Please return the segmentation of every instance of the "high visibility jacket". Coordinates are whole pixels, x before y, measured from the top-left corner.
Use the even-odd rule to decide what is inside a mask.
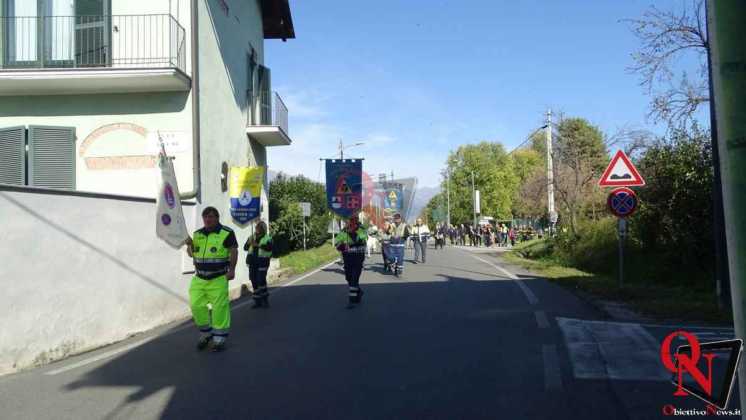
[[[251,244],[253,243],[255,236],[252,235],[246,243],[244,249],[248,251],[250,256],[256,253],[259,258],[272,258],[272,237],[267,233],[259,239],[257,249],[255,249]]]
[[[423,241],[428,239],[430,235],[429,229],[427,225],[418,225],[420,226],[415,225],[410,228],[410,232],[416,241],[417,240]]]
[[[399,224],[398,226],[394,224],[390,225],[389,234],[393,240],[395,238],[398,239],[405,239],[409,236],[410,232],[407,225],[404,223]]]
[[[218,229],[209,233],[203,228],[194,232],[193,237],[193,259],[196,271],[196,275],[204,279],[211,279],[222,275],[228,272],[229,265],[230,249],[223,244],[229,236],[234,235],[233,231],[225,226],[219,225]]]
[[[360,226],[353,235],[346,231],[341,232],[336,238],[338,246],[344,248],[343,252],[348,253],[364,253],[366,249],[366,245],[368,236],[366,230]]]

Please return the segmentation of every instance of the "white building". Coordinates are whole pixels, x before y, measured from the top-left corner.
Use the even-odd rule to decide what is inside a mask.
[[[295,38],[288,0],[0,0],[0,213],[6,240],[0,248],[0,277],[17,285],[0,300],[0,318],[13,321],[0,330],[0,374],[114,341],[186,315],[190,261],[155,238],[155,206],[157,138],[162,137],[174,162],[189,224],[199,224],[200,208],[211,204],[221,210],[221,221],[235,229],[242,244],[249,232],[231,224],[225,177],[230,166],[267,166],[266,147],[289,145],[287,109],[271,88],[271,72],[264,64],[264,40]],[[241,266],[232,290],[237,294],[248,280]],[[267,219],[268,211],[265,179],[262,218]]]

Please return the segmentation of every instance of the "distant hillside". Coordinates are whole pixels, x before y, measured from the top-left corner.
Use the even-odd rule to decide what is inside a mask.
[[[417,189],[415,194],[414,201],[412,205],[412,209],[410,213],[410,218],[414,220],[421,212],[426,206],[431,199],[440,192],[440,187],[422,187]]]

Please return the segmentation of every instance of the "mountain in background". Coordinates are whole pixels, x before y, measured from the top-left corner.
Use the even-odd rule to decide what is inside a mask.
[[[419,216],[422,211],[427,205],[432,198],[440,192],[440,187],[421,187],[416,190],[415,194],[414,199],[410,213],[410,217],[413,221]]]

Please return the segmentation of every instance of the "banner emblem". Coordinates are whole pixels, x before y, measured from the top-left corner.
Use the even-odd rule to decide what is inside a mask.
[[[231,216],[237,224],[243,225],[258,217],[260,213],[261,190],[263,185],[264,173],[264,167],[232,167],[230,171],[230,183],[229,187],[230,207]]]
[[[347,218],[362,208],[362,160],[326,160],[326,190],[328,207],[336,214],[342,217]]]

